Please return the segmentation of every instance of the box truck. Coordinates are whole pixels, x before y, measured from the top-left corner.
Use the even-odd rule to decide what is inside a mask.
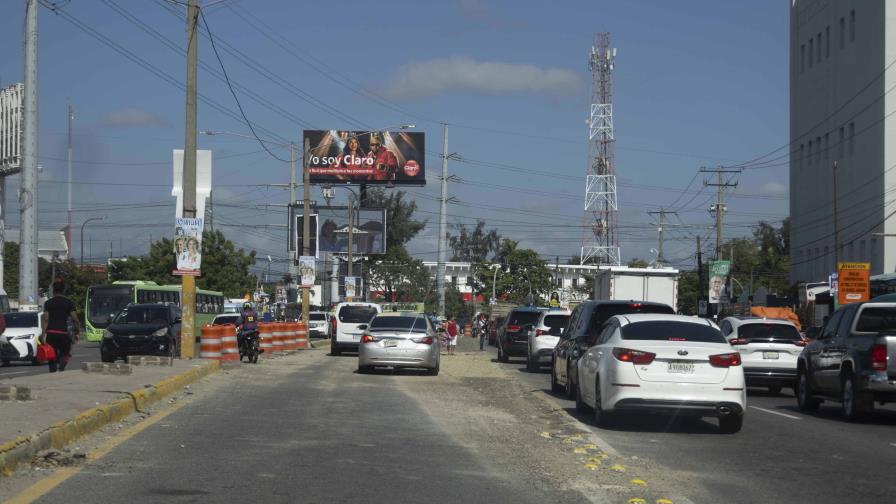
[[[657,302],[667,304],[677,311],[678,287],[679,270],[671,268],[635,268],[610,266],[597,270],[594,286],[594,300],[628,300]]]

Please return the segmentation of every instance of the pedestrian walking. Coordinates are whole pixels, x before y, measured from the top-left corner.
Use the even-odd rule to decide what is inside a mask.
[[[450,317],[446,328],[449,339],[448,340],[447,347],[448,355],[454,355],[455,350],[456,350],[458,334],[458,326],[455,317]]]
[[[479,337],[479,341],[480,351],[485,351],[485,343],[487,338],[488,326],[488,321],[487,317],[485,313],[481,313],[474,323],[474,330],[478,333]]]
[[[56,359],[48,362],[50,372],[64,371],[71,357],[71,350],[72,344],[80,339],[81,330],[75,304],[63,295],[65,284],[60,278],[53,281],[53,290],[54,296],[45,302],[42,318],[42,333],[40,339],[41,344],[49,344],[55,349]],[[69,319],[74,329],[74,335],[70,334],[68,328]]]

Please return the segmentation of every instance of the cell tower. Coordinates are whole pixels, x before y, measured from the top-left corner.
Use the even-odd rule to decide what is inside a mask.
[[[614,159],[614,148],[615,140],[613,122],[611,86],[616,50],[610,47],[610,33],[599,33],[595,35],[589,58],[589,67],[592,77],[588,145],[588,156],[589,164],[586,174],[584,217],[585,226],[581,251],[581,264],[597,264],[620,265],[620,251],[617,241],[617,198]]]

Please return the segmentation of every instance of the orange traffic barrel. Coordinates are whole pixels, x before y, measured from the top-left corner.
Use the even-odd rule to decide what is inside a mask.
[[[222,341],[218,330],[218,326],[214,326],[210,324],[201,326],[200,352],[200,358],[221,360]]]
[[[263,322],[258,324],[260,343],[260,347],[263,351],[264,357],[269,357],[273,356],[273,324]]]
[[[295,348],[295,336],[294,323],[290,322],[283,323],[282,333],[283,331],[283,351],[293,351]]]
[[[284,339],[284,324],[279,322],[272,323],[273,329],[272,333],[273,335],[273,353],[283,352],[285,350]]]
[[[240,361],[236,331],[236,327],[231,325],[221,325],[218,326],[221,336],[220,336],[222,344],[221,357],[222,361]]]
[[[309,344],[307,326],[304,322],[297,322],[297,349],[309,349]]]
[[[299,350],[299,332],[300,322],[293,322],[291,325],[291,341],[292,345],[291,346],[292,350]]]

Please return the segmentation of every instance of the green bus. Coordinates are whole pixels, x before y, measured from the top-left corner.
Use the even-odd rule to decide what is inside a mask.
[[[181,303],[181,285],[160,285],[152,281],[117,281],[110,284],[95,285],[88,288],[85,304],[85,331],[87,341],[101,342],[103,330],[110,324],[112,315],[131,303],[176,303],[179,307]],[[215,315],[223,312],[224,297],[222,292],[196,289],[196,313],[195,320],[196,334],[199,335],[199,328],[204,324],[211,323]]]

